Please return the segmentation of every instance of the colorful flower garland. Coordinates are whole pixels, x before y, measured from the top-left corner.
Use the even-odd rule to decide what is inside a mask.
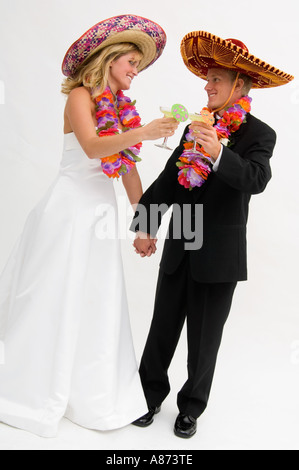
[[[123,133],[132,129],[137,128],[141,126],[141,119],[135,107],[135,101],[131,103],[131,99],[125,96],[122,91],[119,90],[115,98],[109,86],[104,92],[95,99],[96,105],[97,133],[99,137],[116,135],[120,133],[119,126],[119,120],[123,127]],[[103,171],[109,178],[118,178],[123,175],[130,172],[137,162],[142,161],[138,156],[143,143],[139,143],[129,148],[121,151],[117,154],[107,157],[101,159],[101,163]]]
[[[201,145],[197,144],[197,154],[192,150],[194,137],[190,131],[186,136],[187,141],[184,145],[185,149],[176,165],[179,167],[178,180],[181,185],[190,190],[191,190],[195,187],[200,187],[204,184],[212,170],[211,167],[211,158]],[[243,97],[225,111],[222,117],[214,127],[216,130],[219,141],[226,145],[227,145],[231,133],[236,132],[245,120],[247,114],[251,109],[251,104],[252,98],[246,96]]]

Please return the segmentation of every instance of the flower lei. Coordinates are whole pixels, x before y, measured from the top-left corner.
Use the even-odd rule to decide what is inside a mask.
[[[186,136],[187,143],[183,144],[185,149],[176,165],[179,167],[178,180],[181,185],[190,190],[191,190],[195,187],[200,187],[204,184],[212,170],[211,169],[211,158],[201,145],[197,144],[196,148],[199,153],[192,152],[193,144],[193,138],[191,130]],[[246,115],[251,109],[251,104],[252,98],[247,96],[243,97],[226,110],[221,118],[214,127],[216,130],[219,141],[225,145],[228,144],[231,133],[236,132],[244,121],[246,123]]]
[[[119,128],[119,119],[123,127],[123,132],[125,132],[141,126],[141,119],[135,107],[136,101],[131,102],[131,99],[125,96],[122,91],[118,91],[115,99],[110,87],[107,87],[104,92],[95,99],[96,105],[97,133],[99,137],[116,135],[120,133]],[[123,175],[130,172],[137,162],[142,161],[138,156],[143,143],[139,143],[112,156],[101,158],[101,165],[104,173],[110,178],[118,178]]]

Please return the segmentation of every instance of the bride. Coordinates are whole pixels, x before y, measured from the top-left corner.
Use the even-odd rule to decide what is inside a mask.
[[[89,30],[68,49],[61,68],[66,76],[61,90],[67,95],[64,118],[64,148],[58,175],[39,204],[30,213],[18,242],[0,278],[0,421],[45,437],[56,437],[61,418],[65,416],[77,424],[91,429],[104,430],[119,428],[130,423],[147,411],[137,367],[131,334],[119,241],[117,237],[106,239],[97,236],[95,228],[99,220],[97,207],[103,205],[118,209],[112,179],[121,177],[129,199],[133,207],[142,196],[142,187],[136,166],[142,142],[172,135],[177,127],[175,119],[157,119],[142,127],[139,115],[133,103],[124,94],[140,71],[155,62],[162,53],[166,40],[164,30],[152,21],[132,15],[124,15],[99,22]]]

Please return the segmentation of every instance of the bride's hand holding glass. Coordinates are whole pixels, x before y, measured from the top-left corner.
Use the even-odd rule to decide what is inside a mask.
[[[172,117],[168,118],[164,118],[156,119],[145,125],[142,129],[144,136],[143,140],[156,140],[163,137],[167,138],[173,135],[177,129],[179,124],[175,118]]]

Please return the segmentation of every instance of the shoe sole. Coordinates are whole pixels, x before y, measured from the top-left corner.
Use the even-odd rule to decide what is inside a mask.
[[[145,428],[151,425],[152,423],[153,425],[154,420],[153,418],[150,422],[144,423],[140,423],[139,421],[139,424],[137,419],[135,422],[132,423],[132,424],[138,427]],[[160,407],[155,411],[155,415],[156,415],[161,411],[161,407]]]
[[[178,437],[185,439],[189,439],[195,435],[197,431],[196,429],[195,431],[191,433],[193,434],[188,434],[182,433],[178,431],[175,428],[174,430],[174,434]]]
[[[150,426],[153,422],[154,420],[151,421],[145,424],[138,423],[134,422],[132,423],[133,425],[141,428],[145,428]]]

